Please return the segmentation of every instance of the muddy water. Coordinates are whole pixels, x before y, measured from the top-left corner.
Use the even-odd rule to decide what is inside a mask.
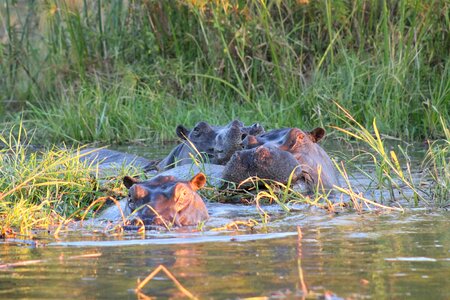
[[[136,299],[135,287],[138,279],[143,279],[157,267],[163,265],[174,274],[183,286],[199,299],[232,299],[254,297],[270,297],[274,299],[316,299],[325,296],[329,299],[450,299],[450,212],[443,210],[409,209],[404,212],[368,212],[361,214],[346,211],[334,214],[301,206],[296,212],[285,213],[277,206],[262,207],[271,216],[270,223],[264,225],[256,208],[252,206],[209,203],[208,208],[212,217],[200,231],[196,228],[185,228],[168,232],[160,229],[148,230],[143,234],[131,231],[116,235],[106,232],[104,227],[91,228],[89,224],[60,234],[59,241],[50,233],[39,233],[37,241],[6,240],[0,242],[0,299]],[[142,289],[146,296],[178,299],[183,295],[168,277],[160,273]],[[241,226],[239,230],[214,231],[233,220],[257,220],[260,224],[252,228]],[[297,228],[301,228],[303,235],[300,240]]]

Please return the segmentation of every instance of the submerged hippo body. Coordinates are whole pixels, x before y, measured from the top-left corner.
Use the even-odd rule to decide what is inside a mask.
[[[206,178],[203,173],[199,173],[187,181],[179,180],[172,176],[159,175],[149,180],[141,181],[128,176],[124,177],[124,185],[130,190],[127,198],[129,211],[135,211],[135,216],[140,219],[146,224],[151,224],[162,225],[173,224],[177,226],[184,226],[195,225],[207,220],[209,216],[204,202],[197,192],[201,188],[206,184]]]
[[[182,165],[192,163],[192,156],[201,161],[216,164],[226,164],[235,151],[243,149],[242,140],[248,135],[256,135],[264,132],[264,128],[258,124],[254,124],[250,126],[246,126],[237,119],[224,126],[212,126],[206,122],[200,122],[196,124],[194,128],[190,130],[180,124],[176,129],[177,136],[182,140],[182,143],[176,146],[157,166],[157,170],[161,171]]]
[[[325,136],[325,130],[322,128],[317,128],[309,132],[305,132],[297,128],[284,128],[282,129],[276,129],[258,136],[247,136],[244,141],[244,146],[248,149],[252,149],[261,145],[269,145],[277,147],[281,150],[291,153],[299,163],[301,167],[304,181],[311,186],[311,189],[317,188],[329,190],[335,185],[339,185],[339,178],[334,168],[333,163],[327,153],[317,144]]]
[[[145,170],[149,170],[154,166],[155,162],[136,155],[130,154],[108,149],[98,148],[87,148],[79,151],[79,160],[91,164],[98,164],[100,171],[106,172],[111,170],[115,170],[122,167],[127,167],[131,166]]]

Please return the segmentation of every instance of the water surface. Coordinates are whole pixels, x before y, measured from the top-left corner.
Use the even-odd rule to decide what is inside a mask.
[[[42,235],[37,246],[10,241],[0,243],[0,297],[6,299],[32,298],[135,299],[134,289],[138,278],[143,279],[160,264],[165,265],[189,291],[201,299],[231,299],[261,296],[300,299],[303,294],[300,276],[301,271],[310,299],[328,292],[343,298],[362,299],[450,299],[450,230],[449,213],[422,210],[403,213],[366,214],[344,213],[330,215],[324,212],[310,210],[303,213],[288,214],[278,218],[265,227],[261,226],[235,231],[210,231],[211,227],[204,228],[205,232],[198,232],[191,228],[171,232],[163,231],[147,231],[144,236],[135,232],[127,232],[118,236],[105,235],[101,232],[84,233],[76,231],[61,234],[61,241],[56,241],[49,235]],[[145,294],[163,299],[170,297],[178,298],[181,294],[170,280],[163,274],[158,274],[144,289]],[[228,205],[216,204],[212,211],[212,224],[221,222],[223,216],[215,216],[214,210],[220,210],[221,206],[230,212]],[[257,217],[254,207],[241,207],[247,216]],[[303,238],[299,240],[296,226],[301,226]],[[20,262],[25,265],[9,265]]]

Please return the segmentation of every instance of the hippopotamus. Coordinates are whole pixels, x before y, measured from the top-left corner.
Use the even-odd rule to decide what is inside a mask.
[[[174,176],[181,179],[186,179],[194,173],[199,172],[204,172],[207,177],[208,185],[218,188],[226,188],[229,182],[238,184],[250,177],[258,177],[262,179],[267,179],[286,184],[290,177],[293,184],[304,177],[299,163],[291,153],[281,150],[277,147],[270,145],[262,145],[256,148],[243,150],[235,152],[229,161],[226,165],[222,165],[207,163],[196,165],[195,164],[178,166],[174,168],[166,170],[159,174],[167,176]],[[305,187],[301,186],[300,191],[306,191]]]
[[[207,220],[209,216],[205,204],[197,191],[203,187],[206,182],[206,176],[202,173],[198,173],[188,181],[179,180],[172,176],[159,175],[149,180],[141,181],[129,176],[125,176],[123,180],[124,185],[128,188],[128,194],[127,201],[129,210],[135,212],[135,216],[146,224],[164,225],[171,224],[178,226],[183,226],[196,225]]]
[[[126,166],[126,167],[131,166],[141,169],[145,171],[152,169],[155,164],[155,162],[136,155],[130,154],[108,149],[100,148],[88,148],[82,149],[79,153],[79,161],[86,162],[92,164],[98,164],[100,170],[104,172]]]
[[[226,181],[237,183],[240,183],[250,177],[256,176],[262,179],[267,179],[272,180],[286,184],[290,178],[293,183],[302,178],[302,170],[300,164],[290,152],[281,150],[277,147],[269,144],[265,145],[262,145],[255,148],[243,150],[234,153],[229,162],[226,164],[221,177]]]
[[[223,165],[227,163],[235,152],[243,149],[243,140],[249,135],[256,135],[260,134],[264,132],[264,128],[260,125],[256,123],[250,126],[246,126],[241,122],[237,120],[234,120],[226,126],[218,128],[216,138],[215,136],[214,150],[215,158],[213,162],[217,164]]]
[[[269,145],[277,147],[281,150],[291,153],[299,163],[301,167],[304,181],[313,188],[318,187],[321,189],[330,189],[335,185],[339,185],[339,179],[329,155],[317,144],[325,135],[325,130],[322,128],[316,128],[310,132],[306,132],[296,128],[284,128],[270,131],[257,136],[249,135],[244,139],[243,144],[246,149],[251,149],[263,145]]]
[[[182,143],[176,146],[157,166],[157,170],[160,171],[184,164],[190,164],[192,161],[192,156],[197,158],[201,161],[216,164],[225,164],[235,151],[243,149],[242,141],[248,135],[256,135],[264,132],[264,128],[260,125],[256,123],[250,126],[246,126],[237,119],[224,126],[212,126],[205,122],[200,122],[196,124],[194,128],[190,130],[181,125],[177,126],[176,131],[177,136],[182,140]]]

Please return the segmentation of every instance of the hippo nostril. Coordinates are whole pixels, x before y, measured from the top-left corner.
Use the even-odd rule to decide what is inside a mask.
[[[247,136],[248,134],[247,133],[243,133],[241,136],[241,140],[244,140]]]

